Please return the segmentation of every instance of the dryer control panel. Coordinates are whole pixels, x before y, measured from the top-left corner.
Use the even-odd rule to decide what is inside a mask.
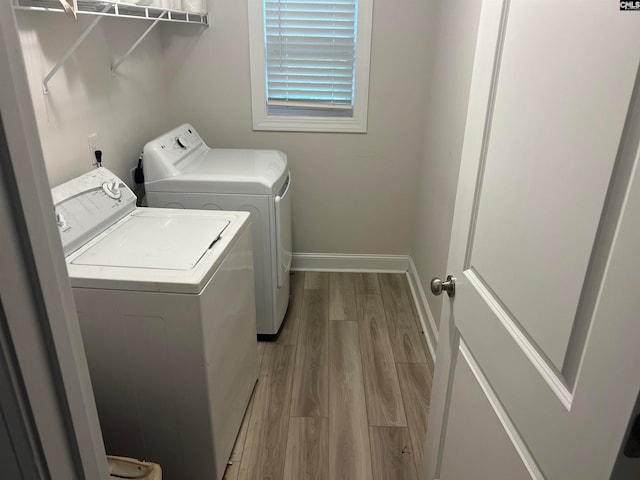
[[[146,183],[177,175],[181,172],[175,166],[181,162],[198,155],[201,152],[208,150],[208,147],[190,124],[183,124],[163,135],[149,142],[144,146],[143,153],[143,163]]]
[[[104,167],[100,167],[81,176],[73,179],[52,189],[56,222],[59,228],[65,257],[124,217],[136,208],[136,196],[121,179]]]

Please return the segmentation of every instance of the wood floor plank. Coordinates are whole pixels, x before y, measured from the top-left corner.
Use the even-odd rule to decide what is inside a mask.
[[[380,295],[381,292],[377,273],[355,273],[354,282],[356,297],[356,315],[359,322],[363,317],[363,297],[367,295]]]
[[[262,361],[264,354],[266,342],[258,342],[258,359],[260,366],[262,363]]]
[[[417,480],[417,472],[408,429],[405,427],[370,427],[370,433],[373,468],[373,480],[387,480],[391,479],[406,480]]]
[[[329,280],[329,320],[357,320],[357,314],[355,290],[355,273],[337,272],[335,273],[330,273]]]
[[[297,344],[302,304],[302,299],[304,288],[304,280],[305,272],[294,272],[290,277],[290,302],[276,343],[293,345]]]
[[[424,446],[428,421],[429,403],[433,376],[428,364],[410,363],[397,363],[397,367],[401,390],[404,402],[412,445],[418,471],[422,471],[422,463],[424,460]]]
[[[282,478],[284,467],[289,418],[288,414],[290,406],[291,394],[291,387],[295,354],[295,346],[266,343],[265,349],[248,429],[238,478],[242,480],[250,480],[268,478],[277,479]]]
[[[354,273],[354,282],[356,291],[356,295],[364,295],[379,294],[381,293],[378,278],[378,274],[374,273]]]
[[[300,330],[297,348],[293,381],[291,412],[291,417],[328,417],[328,292],[321,289],[313,289],[304,291],[303,297]]]
[[[379,295],[363,295],[361,299],[363,307],[363,317],[359,324],[359,335],[363,364],[364,381],[369,425],[374,426],[406,426],[407,424],[393,353],[388,333],[382,300]]]
[[[319,289],[328,290],[329,276],[329,272],[305,272],[304,279],[304,289]]]
[[[409,286],[405,275],[397,274],[379,274],[379,278],[389,332],[395,360],[397,362],[404,362],[427,363],[426,344],[413,303]]]
[[[289,428],[283,480],[301,480],[308,479],[325,480],[328,476],[328,418],[290,418]]]
[[[372,476],[371,454],[368,431],[362,368],[358,336],[358,323],[350,322],[330,321],[330,353],[329,358],[330,368],[329,391],[329,480],[370,480]]]

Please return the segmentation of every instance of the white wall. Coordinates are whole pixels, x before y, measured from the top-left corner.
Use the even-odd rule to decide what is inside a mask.
[[[431,46],[432,0],[406,0],[400,6],[395,0],[375,0],[374,13],[369,102],[369,125],[367,134],[333,134],[252,132],[247,9],[247,1],[210,0],[209,5],[213,26],[197,37],[188,26],[163,26],[162,41],[165,50],[172,123],[191,122],[210,146],[279,149],[287,153],[292,174],[294,251],[312,253],[326,252],[341,253],[407,254],[416,213],[417,179],[423,146]]]
[[[145,142],[170,128],[163,65],[163,60],[158,31],[153,31],[121,66],[115,78],[111,78],[110,65],[114,58],[123,54],[149,25],[147,21],[103,18],[75,53],[49,83],[50,95],[43,95],[41,84],[44,77],[89,24],[94,17],[80,16],[77,21],[60,13],[29,12],[17,11],[16,14],[50,185],[54,186],[90,170],[88,135],[97,132],[104,152],[102,163],[130,184],[130,167],[135,166],[140,151]]]
[[[429,98],[425,146],[420,177],[420,187],[416,226],[413,234],[410,254],[414,262],[425,291],[429,292],[429,282],[433,276],[445,278],[459,167],[465,126],[471,76],[478,27],[480,4],[477,0],[439,0],[436,18],[436,39]],[[428,300],[437,325],[439,325],[442,297],[434,297],[429,293]]]

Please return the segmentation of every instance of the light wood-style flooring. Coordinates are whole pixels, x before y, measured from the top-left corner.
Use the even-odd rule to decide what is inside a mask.
[[[290,305],[279,337],[274,342],[259,342],[260,374],[225,476],[225,480],[308,480],[412,480],[420,477],[433,371],[433,364],[422,333],[405,274],[387,274],[295,272],[292,276]]]

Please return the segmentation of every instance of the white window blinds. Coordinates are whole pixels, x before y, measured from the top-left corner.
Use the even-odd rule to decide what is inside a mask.
[[[353,108],[357,20],[357,0],[316,0],[311,2],[300,0],[264,0],[266,81],[267,104],[271,106],[289,106],[311,108]]]

